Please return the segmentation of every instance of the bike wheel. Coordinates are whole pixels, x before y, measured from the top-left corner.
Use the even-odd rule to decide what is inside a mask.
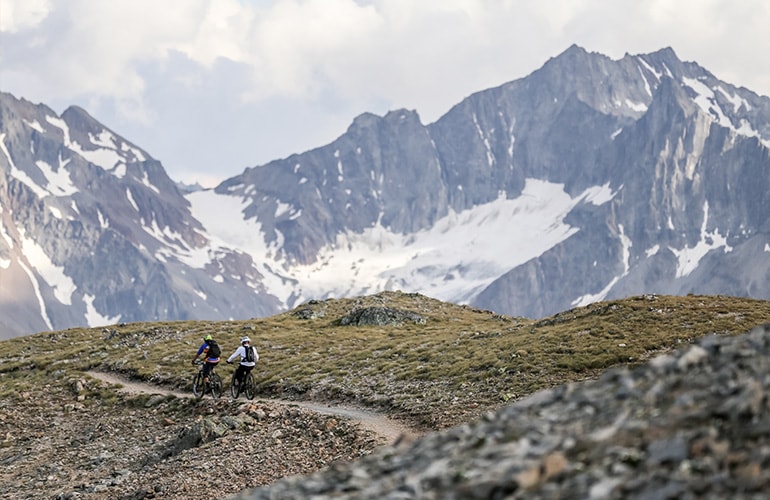
[[[231,379],[230,389],[231,395],[233,399],[237,399],[240,393],[240,387],[238,383],[234,372],[233,375]]]
[[[203,397],[205,389],[203,378],[203,374],[199,371],[193,378],[193,383],[192,388],[194,396],[199,399]]]
[[[244,389],[246,397],[250,400],[254,400],[256,390],[254,378],[250,372],[246,377],[244,383]]]
[[[210,381],[209,381],[211,393],[213,398],[218,400],[221,395],[222,389],[222,382],[220,377],[216,374],[211,373],[210,377]]]

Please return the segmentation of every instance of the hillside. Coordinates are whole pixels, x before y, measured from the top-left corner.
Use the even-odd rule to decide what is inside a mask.
[[[743,333],[770,320],[770,302],[722,296],[639,296],[573,309],[539,320],[511,317],[439,301],[417,294],[385,292],[360,298],[313,301],[276,316],[245,321],[140,323],[42,333],[2,342],[0,417],[0,461],[3,465],[0,495],[22,498],[188,498],[215,477],[221,478],[212,487],[218,498],[272,482],[287,475],[304,474],[372,453],[384,441],[350,421],[275,402],[204,398],[199,401],[185,397],[194,369],[188,364],[203,335],[210,333],[231,353],[243,333],[252,337],[261,357],[256,373],[261,396],[363,407],[381,412],[420,432],[445,429],[466,422],[546,388],[597,377],[611,367],[640,365],[656,354],[687,345],[704,336],[724,337]],[[86,374],[94,369],[159,386],[157,395],[128,393]],[[226,381],[232,368],[219,368]]]

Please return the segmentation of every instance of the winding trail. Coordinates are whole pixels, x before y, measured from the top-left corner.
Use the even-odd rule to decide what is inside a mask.
[[[345,417],[357,422],[364,428],[382,436],[389,445],[404,440],[413,440],[419,433],[400,423],[390,419],[378,413],[350,406],[330,406],[317,403],[266,398],[255,398],[254,401],[283,405],[295,405],[322,414]],[[191,393],[176,391],[145,383],[133,381],[115,373],[95,371],[87,371],[86,374],[92,377],[114,385],[119,385],[121,390],[130,394],[150,394],[173,395],[177,397],[194,397]]]

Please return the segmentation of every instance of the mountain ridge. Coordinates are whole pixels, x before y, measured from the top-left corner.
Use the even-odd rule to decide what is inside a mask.
[[[381,117],[367,112],[355,118],[346,132],[330,144],[247,169],[210,190],[180,191],[157,160],[74,106],[58,117],[49,108],[1,95],[0,203],[4,237],[0,241],[0,303],[5,335],[16,335],[63,326],[149,319],[240,318],[272,314],[308,300],[357,295],[390,289],[421,292],[507,314],[538,317],[594,300],[639,294],[706,292],[770,297],[766,256],[756,248],[770,248],[767,228],[770,157],[770,99],[721,81],[695,63],[681,62],[671,48],[616,60],[572,46],[526,77],[469,95],[432,124],[423,124],[416,110],[394,110]],[[731,270],[732,276],[711,277],[719,269]]]

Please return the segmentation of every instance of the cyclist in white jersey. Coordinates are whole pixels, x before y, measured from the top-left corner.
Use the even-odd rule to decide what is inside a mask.
[[[243,337],[241,340],[241,344],[231,356],[227,359],[227,363],[231,365],[235,358],[240,357],[240,362],[235,374],[237,383],[241,385],[245,377],[253,368],[259,358],[259,356],[255,347],[251,345],[251,341],[249,337]]]

